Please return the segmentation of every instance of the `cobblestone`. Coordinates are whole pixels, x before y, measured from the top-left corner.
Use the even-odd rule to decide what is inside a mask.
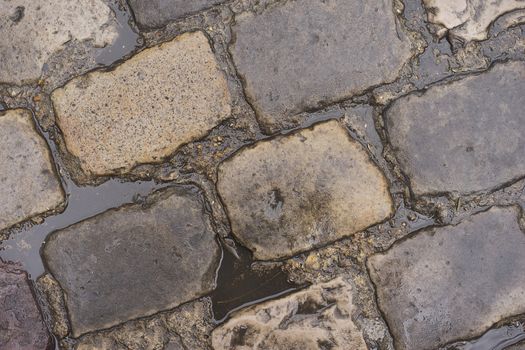
[[[490,189],[525,175],[525,164],[522,160],[525,147],[525,119],[522,111],[525,92],[525,64],[521,62],[512,62],[495,66],[489,71],[480,75],[470,76],[456,82],[432,87],[422,94],[412,94],[396,101],[387,112],[386,119],[390,140],[402,168],[410,180],[411,187],[416,195],[454,191],[466,193]]]
[[[0,350],[181,350],[260,349],[423,350],[522,349],[525,336],[525,211],[525,118],[525,6],[522,0],[425,0],[421,1],[295,0],[52,0],[46,1],[0,0]]]
[[[0,183],[0,231],[33,216],[55,209],[63,203],[64,197],[60,183],[56,176],[50,153],[45,141],[36,131],[30,111],[22,109],[0,112],[0,162],[1,166]]]
[[[224,1],[225,0],[194,0],[190,1],[182,0],[130,0],[130,4],[132,8],[138,23],[143,27],[150,28],[161,27],[172,21],[189,14],[211,7]]]
[[[509,347],[504,350],[525,350],[525,342],[521,342],[517,344]]]
[[[487,39],[489,27],[496,20],[501,16],[516,10],[525,10],[525,5],[523,1],[517,0],[488,1],[478,0],[424,0],[423,2],[427,10],[429,22],[440,26],[442,29],[438,31],[438,35],[442,36],[447,32],[468,41],[473,40],[482,40]],[[514,21],[509,21],[508,26],[520,23],[525,23],[525,11],[517,11],[519,14]]]
[[[373,3],[351,0],[331,0],[327,1],[290,1],[270,7],[261,14],[256,15],[244,13],[235,17],[236,24],[233,28],[235,40],[230,48],[239,73],[243,76],[247,94],[263,124],[270,130],[277,125],[281,119],[305,110],[319,107],[324,103],[340,100],[361,92],[372,86],[395,80],[402,66],[411,57],[410,40],[398,25],[391,0],[383,0]]]
[[[346,130],[336,121],[330,121],[292,134],[260,142],[243,150],[221,165],[219,172],[218,189],[226,207],[232,224],[233,234],[252,251],[257,259],[272,259],[286,257],[336,240],[364,229],[389,217],[393,210],[387,182],[384,176],[372,162],[363,147],[349,136]]]
[[[162,349],[169,350],[209,349],[209,334],[213,327],[211,323],[211,304],[205,299],[184,304],[172,312],[157,315],[149,319],[135,320],[99,333],[91,333],[80,338],[78,343],[73,347],[77,350],[106,350],[110,349],[123,350],[135,349],[154,350]]]
[[[15,266],[6,264],[0,261],[0,348],[7,350],[35,350],[46,349],[50,340],[29,286],[26,274]]]
[[[342,278],[338,278],[329,282],[311,286],[307,289],[277,300],[266,302],[246,309],[234,314],[229,321],[215,329],[212,334],[212,342],[214,350],[283,349],[326,349],[341,350],[345,349],[362,350],[367,350],[362,334],[352,320],[352,315],[354,308],[352,301],[352,286]]]
[[[434,349],[451,341],[471,338],[479,335],[501,319],[525,312],[525,278],[521,272],[525,267],[525,256],[522,248],[525,244],[525,233],[520,230],[517,211],[514,207],[502,208],[493,208],[486,212],[477,214],[455,226],[425,229],[407,240],[396,245],[387,252],[371,257],[368,263],[372,279],[376,285],[379,303],[395,339],[398,349]]]
[[[0,41],[0,82],[19,84],[31,82],[38,79],[47,60],[55,53],[63,49],[69,41],[86,41],[91,40],[93,46],[102,47],[113,43],[117,35],[117,30],[114,15],[105,2],[101,0],[94,0],[82,2],[77,2],[65,0],[50,0],[42,2],[37,2],[30,0],[13,0],[0,2],[0,37],[10,39]]]
[[[169,190],[155,196],[158,200],[156,204],[135,205],[112,210],[53,234],[46,243],[43,253],[48,268],[64,290],[74,337],[98,329],[110,327],[127,320],[169,309],[211,291],[214,287],[214,277],[219,251],[213,232],[199,197],[188,190]]]
[[[53,92],[52,97],[58,124],[63,133],[68,151],[78,158],[84,171],[98,175],[127,171],[138,164],[157,162],[170,155],[181,145],[204,136],[214,127],[230,115],[230,97],[225,76],[219,69],[206,37],[201,31],[181,35],[169,42],[147,49],[110,71],[97,71],[76,79]]]

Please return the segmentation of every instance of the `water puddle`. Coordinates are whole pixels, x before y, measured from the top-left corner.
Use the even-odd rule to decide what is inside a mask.
[[[287,274],[278,267],[267,269],[253,269],[253,262],[250,251],[237,245],[237,253],[240,259],[237,259],[228,249],[223,249],[223,254],[217,278],[217,288],[210,295],[212,302],[213,313],[215,322],[220,323],[224,321],[232,312],[247,306],[290,293],[305,286],[300,286],[290,283],[288,280]]]
[[[130,24],[132,20],[130,12],[116,0],[114,0],[108,4],[114,13],[118,27],[118,36],[113,44],[99,50],[98,54],[95,58],[96,64],[106,65],[110,65],[128,55],[140,46],[142,42],[142,39],[137,32],[134,31]]]
[[[450,350],[503,350],[521,341],[525,340],[525,325],[519,323],[517,324],[504,326],[499,328],[491,329],[479,338],[473,341],[457,343],[445,349]]]
[[[33,280],[45,272],[40,254],[40,250],[47,236],[52,232],[66,227],[108,210],[125,204],[134,202],[139,196],[145,196],[157,189],[168,186],[151,181],[126,182],[118,179],[111,179],[98,186],[78,186],[71,180],[66,178],[63,184],[68,198],[67,207],[62,213],[45,218],[42,223],[34,226],[24,225],[19,229],[12,231],[9,239],[0,243],[0,258],[5,261],[20,262]]]

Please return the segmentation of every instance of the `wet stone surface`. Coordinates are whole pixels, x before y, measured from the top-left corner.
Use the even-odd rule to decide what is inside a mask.
[[[218,189],[231,221],[233,233],[245,246],[252,250],[256,259],[273,259],[285,257],[331,242],[359,231],[388,218],[392,212],[392,202],[385,177],[370,159],[363,147],[351,138],[338,121],[329,121],[292,134],[263,141],[242,150],[220,166],[219,172]]]
[[[184,0],[130,0],[130,4],[133,10],[136,19],[140,26],[148,28],[154,28],[163,26],[172,21],[182,17],[210,7],[225,1],[226,0],[194,0],[190,1]]]
[[[384,254],[375,255],[370,258],[368,264],[372,280],[376,286],[379,303],[394,337],[398,349],[432,349],[449,342],[479,336],[495,323],[507,317],[525,313],[525,278],[522,272],[525,267],[525,255],[523,251],[525,236],[518,224],[518,211],[515,207],[499,208],[495,207],[486,212],[477,214],[454,226],[426,229],[417,233],[411,238],[396,245]]]
[[[525,294],[525,170],[524,159],[525,0],[379,0],[374,2],[353,0],[52,0],[46,1],[0,0],[0,259],[16,267],[0,266],[0,350],[210,350],[215,349],[362,350],[524,350]]]
[[[212,334],[212,346],[216,350],[281,349],[306,349],[310,350],[321,349],[341,349],[366,350],[367,346],[360,331],[351,319],[355,307],[352,302],[352,286],[342,278],[337,278],[329,282],[318,284],[280,299],[270,301],[253,306],[233,314],[231,319],[214,330]]]
[[[202,32],[182,34],[169,42],[146,49],[111,71],[96,71],[75,79],[52,93],[53,104],[56,111],[58,125],[63,133],[68,151],[78,158],[84,171],[99,175],[128,171],[136,164],[158,162],[170,155],[181,145],[204,136],[214,127],[230,115],[230,97],[225,76],[219,69],[206,37]]]
[[[467,193],[494,188],[525,175],[525,162],[523,162],[523,151],[525,147],[525,116],[523,112],[525,91],[525,62],[511,62],[494,66],[491,70],[479,75],[470,76],[456,82],[432,87],[422,94],[412,94],[395,101],[385,116],[390,140],[402,168],[410,180],[411,188],[416,195],[453,191]]]
[[[64,0],[49,0],[40,2],[29,0],[0,1],[0,38],[9,38],[9,40],[0,39],[0,82],[19,84],[35,81],[40,77],[44,64],[55,53],[63,49],[68,42],[90,41],[90,45],[94,47],[102,47],[112,44],[116,38],[117,34],[116,22],[113,13],[104,1],[98,0],[79,2]]]
[[[155,204],[132,205],[110,211],[52,234],[46,243],[43,252],[45,261],[52,275],[57,279],[64,291],[74,337],[98,329],[110,327],[130,319],[148,315],[171,308],[209,292],[215,287],[214,279],[220,250],[200,196],[188,189],[170,189],[152,196],[149,200],[156,200]]]
[[[44,139],[36,130],[30,111],[22,109],[0,112],[0,213],[0,231],[28,218],[56,208],[65,201],[60,182],[56,176],[50,152]]]
[[[325,103],[349,97],[375,85],[395,80],[404,63],[411,57],[410,42],[397,21],[393,11],[393,3],[389,0],[383,0],[371,3],[354,0],[330,0],[326,1],[289,1],[269,7],[263,13],[256,15],[246,13],[236,16],[233,29],[235,37],[230,49],[239,72],[244,79],[246,92],[256,111],[260,120],[267,129],[273,129],[280,119],[293,115],[304,110],[318,107]]]
[[[438,25],[441,29],[436,33],[441,36],[448,32],[452,35],[467,41],[474,40],[483,40],[487,38],[490,25],[501,16],[514,10],[517,15],[515,20],[508,22],[509,26],[519,23],[525,23],[525,3],[520,0],[507,0],[495,1],[473,0],[422,0],[427,10],[428,18],[429,22]]]
[[[113,328],[109,330],[96,333],[91,333],[80,338],[73,348],[77,350],[127,350],[134,349],[157,350],[170,350],[209,349],[209,335],[213,327],[210,321],[211,317],[210,302],[205,298],[197,301],[187,303],[173,311],[156,315],[150,318],[135,320]],[[71,348],[64,345],[65,350]]]
[[[13,265],[5,264],[0,260],[0,349],[13,350],[45,350],[49,342],[49,337],[48,335],[32,293],[25,273]]]

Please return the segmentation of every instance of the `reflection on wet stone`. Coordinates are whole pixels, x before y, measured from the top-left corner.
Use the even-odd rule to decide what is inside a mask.
[[[503,208],[493,208],[486,212],[477,214],[454,226],[421,230],[409,239],[396,245],[384,254],[375,255],[369,259],[369,269],[378,294],[379,306],[383,312],[396,341],[397,349],[430,350],[449,342],[479,336],[495,323],[504,318],[525,313],[525,255],[522,250],[525,245],[525,234],[518,225],[518,210],[513,207]]]
[[[74,336],[98,329],[109,327],[128,320],[171,308],[210,292],[215,286],[214,278],[220,251],[200,196],[188,189],[170,189],[153,195],[149,200],[157,202],[122,207],[88,219],[51,235],[43,250],[44,259],[50,271],[64,290]]]
[[[388,218],[392,213],[392,202],[385,177],[370,159],[363,147],[351,138],[338,121],[329,121],[289,135],[259,142],[253,146],[242,150],[220,166],[218,188],[231,220],[233,233],[243,244],[253,251],[255,259],[273,259],[285,257],[331,242],[359,231]]]
[[[282,298],[262,303],[234,313],[229,321],[215,329],[212,334],[212,346],[216,350],[295,349],[315,350],[322,349],[343,350],[347,349],[358,350],[368,349],[361,333],[352,320],[352,314],[355,307],[352,300],[352,286],[342,278],[338,278],[331,281],[311,286],[306,289]]]

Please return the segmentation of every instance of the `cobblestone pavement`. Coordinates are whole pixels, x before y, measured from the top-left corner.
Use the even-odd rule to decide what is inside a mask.
[[[525,3],[521,0],[374,0],[88,0],[0,0],[0,350],[176,350],[320,349],[325,350],[524,350],[525,344]]]

